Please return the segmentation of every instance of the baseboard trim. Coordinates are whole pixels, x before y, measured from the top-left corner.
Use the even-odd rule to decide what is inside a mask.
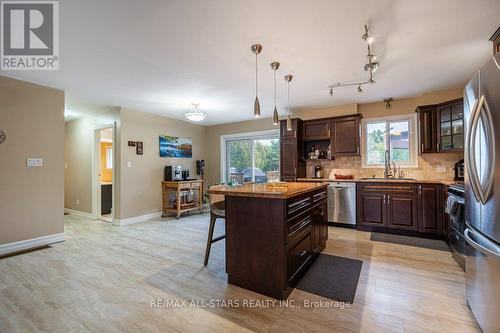
[[[35,248],[43,247],[52,244],[64,241],[65,239],[64,233],[57,233],[59,234],[54,234],[35,238],[16,242],[0,245],[0,257],[24,251]]]
[[[116,219],[113,223],[113,225],[120,226],[125,226],[139,223],[150,220],[156,218],[161,218],[162,212],[160,211],[158,212],[152,213],[134,217],[120,220]]]
[[[87,213],[71,209],[67,208],[64,208],[64,212],[67,213],[81,217],[92,219],[94,219],[93,215],[91,213]]]

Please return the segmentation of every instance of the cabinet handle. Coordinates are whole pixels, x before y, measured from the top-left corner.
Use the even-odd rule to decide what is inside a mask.
[[[438,153],[440,151],[440,147],[439,143],[436,143],[436,149]]]
[[[307,250],[303,250],[299,252],[298,255],[302,257],[303,256],[307,253]]]
[[[422,195],[422,185],[419,185],[419,195]]]
[[[357,153],[359,156],[360,152],[360,148],[358,145],[357,149]]]

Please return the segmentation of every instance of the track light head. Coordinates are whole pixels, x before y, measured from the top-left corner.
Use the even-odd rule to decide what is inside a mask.
[[[333,88],[334,87],[329,87],[329,95],[332,96],[333,96],[334,93]]]
[[[361,87],[361,83],[360,86],[359,84],[357,89],[358,93],[362,93],[363,91]]]

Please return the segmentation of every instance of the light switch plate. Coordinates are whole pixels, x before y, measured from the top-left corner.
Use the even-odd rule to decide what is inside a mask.
[[[444,165],[440,165],[436,167],[437,171],[437,172],[441,173],[445,173],[447,170],[446,166]]]
[[[27,158],[27,166],[30,167],[42,167],[43,165],[43,159],[41,158]]]

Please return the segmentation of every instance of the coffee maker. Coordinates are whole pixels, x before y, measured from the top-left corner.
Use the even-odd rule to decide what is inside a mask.
[[[183,173],[182,166],[180,165],[177,165],[173,166],[166,166],[164,172],[164,180],[167,181],[178,181],[183,180]]]
[[[461,160],[456,163],[455,164],[454,168],[455,172],[455,175],[454,180],[457,181],[464,181],[464,160]]]
[[[321,166],[317,165],[316,167],[315,165],[314,172],[314,178],[322,178],[322,170]]]

